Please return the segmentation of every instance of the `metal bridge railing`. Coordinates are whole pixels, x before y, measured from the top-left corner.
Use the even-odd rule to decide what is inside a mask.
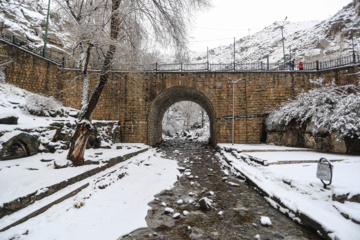
[[[209,71],[213,72],[226,71],[279,71],[290,70],[288,64],[284,65],[283,63],[256,62],[250,63],[212,63],[206,62],[204,63],[175,63],[159,64],[157,63],[127,67],[120,64],[113,64],[110,70],[117,71],[128,71],[132,70],[148,72],[157,72],[155,71],[164,72],[168,71],[175,72],[182,71],[187,72],[194,71]],[[44,57],[44,52],[42,47],[35,46],[34,44],[24,41],[13,35],[1,32],[0,37],[2,40],[23,49],[45,58],[65,67],[70,68],[79,69],[80,67],[79,63],[75,62],[69,58],[67,59],[62,55],[49,51],[46,52],[46,57]],[[360,55],[353,53],[352,55],[329,60],[323,61],[303,62],[305,72],[306,71],[314,71],[325,70],[344,66],[360,64]],[[89,65],[89,69],[98,70],[102,68],[102,62],[100,58],[98,61],[91,61]],[[297,65],[296,67],[291,70],[297,70]]]
[[[64,56],[52,52],[48,50],[46,53],[46,57],[44,57],[44,52],[42,47],[35,46],[34,44],[30,43],[19,38],[14,35],[13,35],[6,33],[1,33],[0,38],[4,41],[13,44],[22,49],[32,52],[32,53],[40,56],[62,65],[64,65]]]

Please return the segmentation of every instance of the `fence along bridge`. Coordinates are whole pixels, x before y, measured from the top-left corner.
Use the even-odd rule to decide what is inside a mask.
[[[270,63],[268,58],[266,62],[260,61],[261,62],[243,63],[234,62],[228,63],[212,63],[208,62],[200,63],[179,63],[161,64],[157,63],[135,66],[137,71],[145,72],[160,71],[158,72],[171,71],[193,71],[197,72],[204,71],[209,71],[213,72],[222,71],[281,71],[286,70],[283,62],[277,63]],[[355,65],[360,63],[360,55],[354,52],[350,55],[324,61],[304,62],[304,71],[317,71],[326,70],[334,68]],[[44,53],[43,48],[36,46],[13,35],[6,33],[1,33],[1,40],[11,44],[13,44],[21,48],[39,56],[44,57]],[[77,68],[79,65],[68,59],[63,55],[47,50],[45,58],[66,68]],[[90,62],[90,69],[97,70],[101,68],[102,62]],[[129,71],[129,68],[117,68],[113,65],[112,70],[115,71]],[[130,67],[134,69],[134,66]]]
[[[353,83],[358,84],[357,72],[356,68],[359,64],[359,55],[326,62],[319,62],[309,66],[303,71],[285,71],[268,65],[234,64],[155,64],[140,68],[139,72],[130,72],[125,69],[114,69],[109,75],[109,83],[104,90],[93,115],[94,119],[118,120],[121,126],[120,138],[121,142],[141,142],[153,145],[162,140],[162,119],[167,109],[173,104],[179,101],[192,101],[203,107],[209,116],[210,122],[210,139],[213,144],[220,142],[232,142],[232,103],[233,85],[229,78],[234,80],[241,79],[235,86],[235,143],[259,143],[265,139],[264,123],[267,113],[270,109],[296,95],[303,90],[320,87],[309,80],[324,78],[325,82],[335,81],[338,85]],[[40,52],[32,52],[28,45],[24,44],[13,37],[0,39],[6,46],[0,49],[1,53],[8,55],[13,61],[5,69],[6,77],[5,81],[33,92],[53,96],[60,100],[67,106],[80,108],[81,81],[77,80],[81,72],[72,66],[63,58],[50,54],[45,59]],[[96,74],[91,74],[91,83],[93,87],[96,82]]]

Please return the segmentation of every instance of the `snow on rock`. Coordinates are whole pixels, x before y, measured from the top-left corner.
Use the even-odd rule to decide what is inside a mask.
[[[179,199],[176,203],[180,205],[184,203],[185,202],[181,199]]]
[[[206,197],[204,197],[199,200],[200,208],[204,209],[205,210],[210,210],[211,208],[211,206],[212,200],[211,200]]]
[[[174,209],[170,208],[171,207],[166,207],[164,210],[165,213],[168,214],[174,213]]]
[[[69,160],[64,159],[60,159],[58,160],[57,160],[53,162],[54,164],[54,168],[56,169],[65,168],[71,165],[73,163]]]
[[[189,212],[185,210],[183,212],[184,217],[185,216],[189,215]]]
[[[260,221],[263,226],[271,226],[272,224],[272,223],[269,217],[265,216],[261,216],[261,217]]]
[[[181,214],[180,213],[176,213],[172,216],[175,220],[176,219],[180,218]]]
[[[163,203],[162,201],[161,206],[166,207],[167,207],[167,205],[164,201]]]

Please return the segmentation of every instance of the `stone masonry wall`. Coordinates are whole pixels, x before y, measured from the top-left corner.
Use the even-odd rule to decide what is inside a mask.
[[[183,89],[190,88],[196,90],[196,98],[190,98],[196,100],[210,111],[214,110],[213,119],[216,142],[232,142],[232,109],[233,85],[229,79],[244,79],[235,84],[235,143],[259,143],[264,137],[265,130],[264,121],[269,110],[284,101],[295,96],[302,91],[311,89],[319,86],[311,83],[309,79],[315,80],[321,77],[327,82],[335,81],[339,85],[351,83],[356,83],[355,68],[346,68],[317,72],[296,71],[258,72],[177,72],[134,73],[114,72],[110,74],[109,83],[104,90],[93,114],[93,119],[119,120],[121,127],[120,141],[125,142],[141,142],[154,144],[153,139],[160,140],[153,135],[159,135],[150,129],[156,129],[150,118],[150,110],[154,109],[155,99],[167,89],[184,86],[167,98],[168,102],[182,100],[189,100],[189,92]],[[68,106],[80,108],[81,82],[78,71],[65,69],[40,57],[31,54],[12,46],[0,47],[0,53],[5,54],[12,58],[13,62],[7,66],[5,70],[7,82],[36,93],[54,96]],[[99,72],[93,71],[90,77],[92,90],[95,85]],[[159,111],[158,118],[162,119],[162,114],[166,111],[165,106],[157,106]]]

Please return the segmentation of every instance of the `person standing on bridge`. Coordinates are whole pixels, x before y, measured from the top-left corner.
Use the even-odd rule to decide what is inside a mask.
[[[304,62],[300,61],[298,66],[299,70],[303,70],[303,63]]]
[[[294,58],[291,62],[290,60],[290,69],[293,70],[294,70],[295,64],[295,60]]]

